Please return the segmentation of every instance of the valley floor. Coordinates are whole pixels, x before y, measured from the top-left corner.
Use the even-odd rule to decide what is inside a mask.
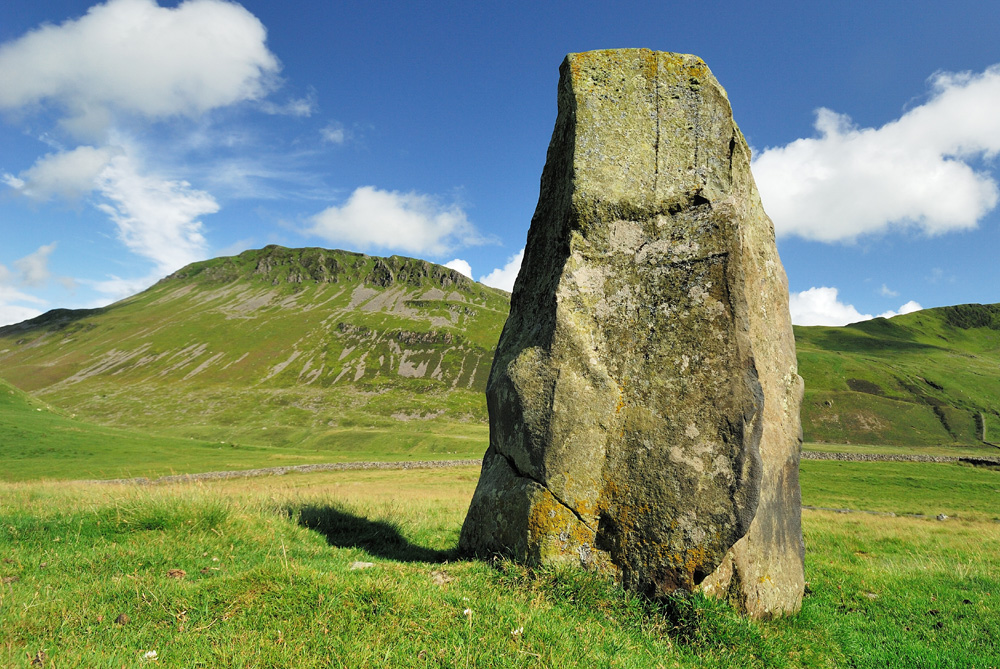
[[[511,563],[458,560],[453,550],[479,471],[477,465],[444,469],[313,472],[272,477],[140,487],[45,483],[0,483],[0,665],[11,666],[140,666],[154,662],[167,666],[415,666],[800,667],[996,667],[1000,663],[1000,472],[949,464],[803,461],[803,502],[810,505],[949,517],[945,520],[804,511],[808,590],[800,615],[784,620],[760,623],[739,618],[724,604],[699,598],[666,606],[638,600],[598,577],[573,571],[531,570]]]

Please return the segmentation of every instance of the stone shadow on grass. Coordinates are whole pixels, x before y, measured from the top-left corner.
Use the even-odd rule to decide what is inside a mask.
[[[357,515],[344,508],[327,505],[308,505],[288,509],[289,514],[301,526],[317,532],[325,537],[329,545],[340,548],[359,548],[377,557],[404,562],[444,562],[454,558],[455,550],[447,551],[435,550],[414,544],[405,538],[397,524],[387,520],[374,520]]]

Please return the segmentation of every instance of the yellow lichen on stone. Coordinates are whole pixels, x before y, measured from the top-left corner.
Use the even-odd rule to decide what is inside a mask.
[[[620,573],[626,586],[651,595],[691,587],[722,564],[726,575],[708,585],[711,592],[741,592],[749,611],[789,609],[784,591],[756,577],[781,570],[746,571],[746,562],[729,551],[752,527],[756,513],[781,523],[789,544],[799,535],[797,523],[777,516],[797,512],[792,493],[761,507],[761,480],[773,487],[797,483],[794,471],[777,477],[777,457],[760,444],[773,441],[775,423],[786,437],[798,402],[773,393],[773,368],[794,376],[782,355],[795,353],[781,308],[787,313],[787,296],[771,230],[753,185],[745,141],[733,122],[727,96],[702,59],[689,55],[625,49],[569,54],[560,72],[559,110],[521,269],[487,388],[490,417],[490,449],[460,542],[464,551],[485,554],[515,550],[540,563],[576,561]],[[755,540],[754,558],[766,561],[768,551],[795,556],[766,535]],[[755,591],[769,593],[766,607],[750,601]],[[773,338],[760,315],[778,319]]]

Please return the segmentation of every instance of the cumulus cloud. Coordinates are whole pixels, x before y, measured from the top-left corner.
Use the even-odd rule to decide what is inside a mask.
[[[464,211],[456,204],[445,205],[433,196],[412,192],[384,191],[371,186],[364,186],[355,190],[343,205],[330,207],[312,217],[308,232],[334,243],[345,243],[358,248],[376,247],[397,250],[413,254],[441,255],[456,247],[482,243],[483,239],[468,220]]]
[[[204,259],[208,247],[199,217],[219,211],[219,205],[211,195],[206,192],[195,189],[187,182],[140,174],[132,160],[125,154],[113,159],[97,178],[97,188],[106,200],[97,204],[98,208],[108,215],[117,228],[118,237],[131,251],[156,263],[159,273],[169,273],[191,262]]]
[[[1000,64],[979,73],[940,73],[932,77],[930,99],[880,128],[857,128],[848,116],[826,109],[818,109],[815,126],[819,137],[800,139],[785,146],[765,149],[753,162],[753,170],[765,208],[772,218],[778,235],[794,235],[824,242],[851,241],[862,235],[886,231],[892,227],[908,227],[933,235],[971,228],[997,204],[1000,193],[996,180],[988,173],[976,170],[969,162],[979,158],[992,158],[1000,149],[1000,117],[994,111],[1000,103]]]
[[[922,310],[923,308],[918,302],[911,300],[901,306],[898,311],[894,311],[890,310],[879,315],[880,317],[889,318],[898,315],[902,315],[911,313]]]
[[[900,294],[897,291],[890,289],[887,285],[883,283],[879,291],[878,291],[881,296],[888,297],[896,297]]]
[[[789,304],[793,324],[808,326],[812,325],[841,326],[874,318],[872,314],[862,314],[853,305],[844,303],[839,300],[838,289],[833,287],[814,287],[804,291],[790,293]],[[909,301],[900,307],[898,311],[889,310],[878,315],[880,317],[888,318],[921,310],[922,306],[914,301]]]
[[[280,63],[265,45],[266,29],[255,16],[238,4],[221,0],[188,0],[173,8],[161,7],[153,0],[111,0],[91,8],[84,16],[56,25],[48,24],[0,46],[0,109],[22,109],[53,102],[64,111],[63,125],[76,135],[90,136],[107,128],[116,110],[156,117],[196,114],[244,100],[260,99],[273,88]]]
[[[457,271],[467,277],[472,278],[472,270],[470,264],[464,260],[457,258],[444,264],[444,266]]]
[[[523,248],[508,259],[508,262],[501,268],[497,268],[488,274],[480,278],[480,283],[511,292],[522,263],[524,255],[524,248]]]
[[[80,146],[73,150],[47,154],[37,160],[33,166],[16,177],[9,174],[4,174],[4,181],[24,195],[37,200],[48,200],[55,195],[70,200],[77,199],[93,191],[97,177],[116,155],[121,155],[121,150],[115,147],[96,148],[91,146]]]

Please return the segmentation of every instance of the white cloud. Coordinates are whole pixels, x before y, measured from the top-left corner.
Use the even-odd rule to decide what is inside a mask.
[[[321,137],[326,142],[339,145],[344,143],[347,138],[347,132],[341,123],[332,120],[329,124],[320,130]]]
[[[121,154],[121,150],[114,147],[97,148],[90,146],[80,146],[73,150],[47,154],[37,160],[33,166],[16,177],[4,175],[5,182],[25,195],[37,200],[47,200],[53,196],[58,196],[70,200],[76,199],[90,193],[95,187],[95,181],[114,156]]]
[[[900,294],[898,292],[891,289],[885,284],[883,283],[879,291],[879,294],[885,297],[896,297]]]
[[[265,113],[271,115],[281,115],[299,117],[310,117],[318,108],[315,92],[301,98],[294,98],[281,105],[265,100],[260,103],[260,109]]]
[[[823,108],[817,111],[817,138],[799,139],[785,146],[765,149],[753,162],[753,170],[765,208],[772,218],[778,235],[794,235],[826,242],[852,240],[862,235],[886,231],[892,227],[911,227],[930,235],[971,228],[997,205],[1000,189],[991,174],[975,170],[967,161],[981,157],[990,158],[1000,151],[1000,116],[994,112],[1000,104],[1000,64],[979,73],[937,74],[931,79],[932,93],[928,101],[879,128],[856,128],[848,117]]]
[[[44,300],[17,290],[14,286],[23,282],[9,270],[4,265],[0,264],[0,303],[17,302],[28,302],[36,304],[45,304]]]
[[[874,318],[871,314],[862,314],[852,305],[843,303],[839,300],[837,287],[814,287],[805,291],[790,293],[789,304],[792,322],[797,325],[812,326],[810,325],[841,326]],[[888,318],[921,310],[923,306],[912,300],[901,306],[898,311],[889,310],[878,315],[880,317]]]
[[[432,196],[411,192],[383,191],[371,186],[358,187],[343,205],[330,207],[311,218],[312,226],[306,231],[335,243],[346,243],[359,248],[377,247],[398,250],[413,254],[441,255],[456,247],[482,243],[483,239],[468,220],[464,211],[457,204],[445,205]]]
[[[280,63],[265,45],[266,29],[255,16],[238,4],[221,0],[188,0],[173,8],[161,7],[153,0],[111,0],[91,8],[84,16],[58,25],[46,25],[0,46],[0,108],[23,109],[53,101],[65,111],[64,126],[75,134],[89,136],[107,129],[116,110],[157,117],[181,114],[192,115],[245,100],[261,99],[273,86]]]
[[[522,263],[524,255],[524,247],[520,251],[510,257],[507,263],[504,267],[495,269],[487,275],[481,277],[479,282],[492,287],[501,289],[511,292]]]
[[[4,173],[0,179],[1,180],[10,187],[14,189],[19,190],[23,189],[26,183],[21,179],[20,179],[9,173]]]
[[[24,283],[24,274],[22,270],[20,275],[16,275],[0,263],[0,326],[16,323],[36,316],[42,313],[38,308],[13,303],[24,302],[37,305],[47,304],[44,300],[18,290],[15,286],[20,283]],[[20,262],[26,259],[22,259],[14,264]]]
[[[923,308],[918,302],[911,300],[901,306],[898,311],[894,311],[890,310],[879,315],[880,317],[889,318],[898,315],[902,315],[911,313],[922,310]]]
[[[838,298],[838,289],[831,287],[814,287],[804,291],[790,294],[789,305],[792,321],[795,325],[831,325],[840,326],[872,318],[871,314],[860,314],[853,305],[841,303]]]
[[[2,293],[0,295],[0,327],[21,322],[33,318],[42,314],[43,312],[37,309],[16,305],[4,304]]]
[[[53,243],[42,246],[34,252],[14,262],[14,266],[20,274],[20,280],[22,284],[33,287],[43,286],[51,276],[48,266],[49,255],[53,252],[57,244]]]
[[[444,264],[444,266],[457,271],[467,277],[472,278],[472,270],[470,264],[464,260],[457,258]]]
[[[134,278],[122,278],[115,275],[108,275],[106,279],[98,281],[90,280],[81,280],[81,282],[105,296],[89,304],[88,308],[99,308],[138,293],[149,287],[162,277],[162,273],[155,271],[146,277]]]
[[[97,188],[107,201],[96,205],[116,224],[119,239],[133,252],[155,262],[161,274],[169,273],[191,262],[204,259],[207,247],[199,217],[219,211],[219,205],[209,193],[192,188],[189,183],[140,174],[127,154],[113,159],[97,179]]]
[[[192,188],[188,182],[141,174],[130,152],[119,146],[99,148],[82,146],[73,150],[44,156],[18,177],[7,176],[6,181],[25,195],[42,201],[57,195],[71,200],[96,190],[99,197],[91,202],[108,216],[116,226],[119,239],[133,252],[155,262],[161,274],[173,271],[186,264],[205,257],[207,246],[198,217],[219,211],[219,206],[213,197],[206,192]],[[28,263],[30,256],[18,263]],[[53,247],[47,248],[46,257]]]

